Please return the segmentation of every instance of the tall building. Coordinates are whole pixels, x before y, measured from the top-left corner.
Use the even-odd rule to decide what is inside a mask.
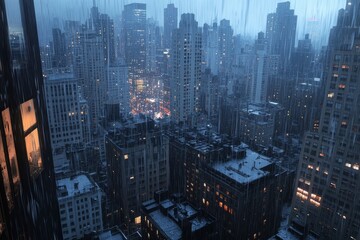
[[[146,4],[137,3],[133,3],[124,6],[123,15],[122,13],[123,23],[123,28],[125,47],[125,61],[129,68],[130,95],[131,99],[131,107],[136,109],[137,105],[140,104],[140,99],[138,99],[143,89],[144,83],[144,75],[146,67]]]
[[[248,104],[247,106],[240,110],[238,118],[237,129],[236,136],[239,136],[242,141],[249,145],[253,147],[259,146],[263,146],[267,147],[273,144],[273,140],[275,124],[275,111],[272,111],[272,109],[265,107],[265,105]]]
[[[219,113],[220,89],[219,91],[220,84],[218,76],[212,74],[210,70],[211,69],[207,69],[203,72],[201,80],[200,93],[200,103],[199,105],[201,109],[207,116],[207,120],[210,122],[217,119]]]
[[[89,106],[90,120],[92,135],[98,131],[98,125],[103,114],[104,110],[104,103],[106,96],[106,80],[105,76],[103,42],[101,37],[93,31],[89,30],[85,30],[80,33],[78,42],[76,48],[75,54],[74,69],[75,77],[79,79],[79,83],[83,95]]]
[[[290,2],[282,2],[277,5],[276,13],[268,14],[267,18],[266,33],[266,37],[269,43],[268,47],[269,49],[269,53],[273,55],[280,55],[280,70],[286,70],[289,64],[292,52],[294,51],[297,20],[297,16],[294,14],[294,10],[290,8]]]
[[[69,66],[73,66],[74,62],[74,53],[76,45],[78,41],[78,37],[80,33],[80,21],[66,20],[64,24],[64,29],[66,48],[66,54],[67,60],[66,65]]]
[[[164,26],[163,43],[163,47],[167,49],[171,48],[172,46],[172,37],[173,31],[177,28],[178,24],[178,9],[173,5],[175,4],[168,4],[166,8],[164,10]]]
[[[224,19],[220,21],[220,24],[218,30],[218,41],[219,41],[218,45],[219,49],[218,52],[218,56],[219,72],[225,74],[229,72],[232,64],[233,54],[233,30],[230,24],[229,20]]]
[[[107,166],[108,166],[108,183],[110,198],[112,202],[111,209],[114,215],[113,221],[120,222],[126,226],[130,231],[134,230],[134,224],[139,224],[141,217],[140,209],[142,203],[151,199],[155,191],[162,190],[167,190],[169,186],[169,146],[168,139],[159,127],[155,126],[155,122],[142,116],[135,116],[121,123],[117,122],[112,123],[105,138]]]
[[[212,74],[217,75],[219,70],[219,44],[218,27],[217,23],[213,23],[212,27],[205,23],[203,29],[202,42],[203,40],[203,59],[205,62],[204,67],[210,69]]]
[[[90,18],[88,22],[89,26],[88,25],[89,29],[93,30],[97,35],[101,37],[103,45],[103,51],[104,63],[106,64],[113,63],[115,60],[115,39],[114,26],[114,22],[107,14],[103,14],[99,13],[98,9],[95,5],[91,8],[90,13]]]
[[[285,196],[285,188],[289,181],[288,172],[277,165],[275,159],[270,159],[251,150],[244,144],[238,145],[232,145],[233,139],[227,139],[206,128],[198,128],[197,130],[185,132],[173,132],[170,142],[170,166],[171,178],[176,180],[170,184],[175,186],[179,182],[184,182],[180,189],[172,188],[185,194],[186,200],[193,204],[196,208],[201,209],[217,218],[216,229],[219,235],[218,239],[266,239],[276,232],[281,220],[282,203]]]
[[[329,73],[326,80],[325,96],[321,113],[319,128],[318,132],[306,134],[302,149],[298,168],[295,193],[293,198],[290,222],[293,228],[302,236],[309,234],[321,239],[359,239],[360,235],[360,183],[359,179],[360,163],[359,159],[360,137],[360,108],[359,104],[360,76],[358,69],[360,62],[360,36],[359,32],[360,22],[360,15],[358,11],[360,7],[359,1],[347,0],[346,8],[339,11],[338,24],[331,29],[328,48],[329,54]]]
[[[79,239],[92,232],[97,231],[103,231],[102,210],[102,192],[98,185],[87,175],[83,174],[80,174],[57,180],[57,198],[58,198],[60,214],[62,230],[64,240]]]
[[[195,20],[195,14],[182,14],[179,28],[173,31],[173,39],[171,51],[171,65],[172,69],[171,74],[171,117],[173,122],[186,122],[192,125],[195,123],[195,118],[198,111],[199,97],[199,86],[201,79],[202,49],[201,50],[202,38],[201,29],[198,28],[198,24]]]
[[[55,180],[51,150],[49,129],[47,120],[39,46],[33,1],[23,0],[12,2],[0,0],[0,12],[2,17],[0,21],[0,44],[1,48],[0,59],[0,137],[0,234],[0,239],[62,239],[61,229],[56,192]],[[11,8],[11,12],[6,11]]]
[[[102,37],[103,43],[104,56],[104,60],[107,65],[114,63],[116,59],[115,48],[115,38],[114,25],[114,21],[106,14],[100,14],[99,20],[100,24],[100,31],[99,35]]]
[[[315,57],[315,52],[312,46],[312,42],[309,36],[309,34],[305,34],[305,39],[302,39],[298,41],[298,45],[292,55],[291,60],[292,71],[294,75],[295,75],[299,78],[306,77],[312,78],[310,77],[316,77],[315,74],[315,63],[314,65]]]
[[[108,69],[107,78],[107,97],[106,104],[116,105],[115,106],[117,109],[117,114],[121,113],[122,114],[128,114],[130,111],[130,97],[128,77],[128,67],[122,62],[118,60],[114,63],[109,65]]]
[[[255,58],[254,71],[251,84],[250,97],[250,101],[254,103],[265,103],[267,99],[267,91],[269,68],[269,59],[266,50],[266,45],[263,31],[258,34],[258,38],[255,43]]]
[[[52,29],[53,41],[54,53],[53,57],[53,61],[52,66],[56,68],[61,67],[65,67],[67,62],[66,63],[67,58],[66,53],[66,49],[65,34],[58,28],[54,28]]]
[[[45,94],[48,116],[51,138],[51,144],[53,152],[64,151],[66,145],[76,144],[83,142],[81,121],[80,96],[76,79],[73,74],[67,73],[58,73],[56,74],[50,74],[46,76],[45,83]]]
[[[153,18],[149,18],[148,20],[147,18],[146,33],[146,70],[148,73],[157,71],[156,70],[156,58],[157,50],[158,44],[157,46],[158,39],[156,38],[161,37],[156,34],[156,29],[158,29],[157,23]]]

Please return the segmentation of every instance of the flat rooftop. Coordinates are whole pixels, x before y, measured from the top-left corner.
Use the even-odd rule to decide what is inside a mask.
[[[179,225],[174,221],[167,216],[165,215],[159,209],[150,213],[149,215],[158,226],[166,235],[169,238],[167,239],[176,240],[181,239],[182,235],[182,231]]]
[[[82,174],[80,175],[74,176],[62,179],[56,181],[57,185],[58,195],[58,199],[60,199],[70,197],[92,191],[97,190],[95,189],[99,190],[99,187],[86,175]]]
[[[252,151],[250,149],[246,149],[246,157],[242,159],[234,159],[226,162],[216,163],[211,167],[215,170],[229,177],[239,183],[243,184],[251,182],[261,178],[269,174],[269,172],[262,169],[272,164],[269,158]]]
[[[168,199],[167,199],[157,204],[168,210],[167,211],[167,215],[163,213],[160,208],[154,208],[150,207],[146,209],[155,209],[148,214],[152,220],[165,235],[166,235],[167,239],[176,240],[182,239],[182,229],[180,225],[183,219],[190,219],[192,233],[214,222],[214,220],[208,217],[203,216],[195,209],[189,204],[185,202],[181,203],[176,203]],[[147,202],[148,206],[153,206],[154,202]]]
[[[71,80],[75,79],[74,74],[72,73],[51,73],[53,74],[48,74],[46,78],[48,80],[53,81],[62,80],[66,80],[71,79]]]

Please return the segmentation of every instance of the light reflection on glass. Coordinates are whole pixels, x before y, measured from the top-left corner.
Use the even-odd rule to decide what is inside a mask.
[[[4,149],[2,139],[0,136],[0,161],[1,171],[3,179],[3,182],[5,190],[6,196],[10,210],[12,207],[12,198],[10,184],[9,176],[7,167],[6,162]],[[0,230],[1,232],[1,228]]]
[[[14,185],[18,185],[20,181],[19,172],[18,168],[16,152],[14,142],[12,129],[11,125],[11,121],[9,109],[5,109],[2,113],[3,122],[6,138],[6,142],[8,150],[10,165],[11,170],[12,178]]]
[[[40,170],[42,169],[42,162],[40,148],[39,142],[38,131],[39,130],[35,129],[29,134],[25,137],[26,146],[28,159],[29,163],[30,169],[31,174],[35,174]]]
[[[26,131],[32,126],[36,124],[36,118],[34,104],[32,99],[25,102],[22,104],[21,105],[21,114],[22,118],[23,130]]]

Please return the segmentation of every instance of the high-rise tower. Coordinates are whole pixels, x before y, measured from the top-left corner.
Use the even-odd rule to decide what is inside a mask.
[[[358,11],[360,7],[359,1],[348,0],[346,8],[339,11],[337,26],[331,30],[328,49],[329,55],[329,70],[326,81],[325,94],[318,133],[308,133],[305,137],[300,159],[296,182],[296,187],[292,205],[292,211],[290,221],[293,228],[297,228],[304,235],[309,233],[323,239],[360,239],[360,233],[360,152],[360,94],[360,76],[359,72],[360,64],[360,36],[359,32],[360,22],[360,16]]]
[[[173,5],[175,4],[168,4],[166,8],[164,10],[164,25],[163,44],[164,48],[168,48],[167,49],[171,48],[171,42],[173,30],[177,28],[178,24],[178,9]]]
[[[295,38],[297,21],[297,17],[294,13],[294,9],[290,9],[290,2],[282,2],[277,5],[276,13],[272,13],[267,16],[266,36],[268,40],[269,44],[269,53],[275,55],[280,55],[280,70],[284,70],[287,68],[290,61],[291,53],[293,52],[295,45]]]
[[[201,31],[198,27],[198,23],[196,22],[194,14],[182,14],[179,28],[173,32],[173,42],[171,53],[172,64],[171,81],[171,117],[174,122],[186,122],[193,124],[198,110],[199,92],[199,85],[201,78],[201,48],[202,40]]]
[[[132,100],[131,102],[132,108],[136,107],[138,103],[139,94],[141,93],[144,81],[143,77],[145,72],[146,64],[146,4],[137,3],[133,3],[124,6],[123,16],[123,27],[125,46],[125,61],[129,68],[130,96]]]

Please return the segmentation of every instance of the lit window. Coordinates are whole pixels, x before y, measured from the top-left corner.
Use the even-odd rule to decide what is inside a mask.
[[[32,99],[25,102],[20,105],[21,111],[22,121],[23,127],[23,131],[26,131],[31,127],[35,125],[37,121],[36,118],[34,104],[33,100]]]
[[[339,84],[338,87],[340,89],[345,89],[346,87],[346,85],[344,84]]]
[[[139,216],[135,218],[135,224],[141,224],[141,216]]]
[[[350,163],[346,163],[345,166],[349,168],[353,167],[352,166]]]
[[[0,136],[0,163],[1,171],[3,179],[4,187],[8,204],[10,209],[12,208],[12,198],[10,185],[10,181],[7,167],[6,162],[3,144],[2,141],[1,134]],[[1,233],[1,228],[0,231]]]
[[[333,92],[329,92],[331,93],[328,93],[327,97],[329,98],[333,98],[334,97],[334,93]]]
[[[10,165],[12,178],[14,185],[18,185],[20,181],[19,173],[18,168],[16,152],[14,143],[10,114],[9,109],[7,109],[2,112],[3,123],[6,137],[6,142],[9,158]]]
[[[36,174],[40,170],[43,168],[39,141],[38,130],[34,129],[31,133],[26,136],[25,139],[27,154],[29,164],[30,168],[30,173],[32,174]]]
[[[359,170],[359,164],[354,164],[353,167],[353,169],[358,170]]]
[[[125,154],[124,156],[124,160],[128,160],[128,154]]]

